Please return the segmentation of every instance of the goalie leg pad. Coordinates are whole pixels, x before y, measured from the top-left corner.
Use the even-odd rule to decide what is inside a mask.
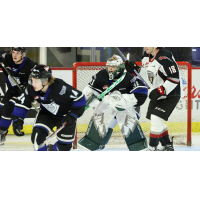
[[[78,143],[78,144],[84,148],[86,148],[88,150],[93,151],[98,150],[100,145],[101,145],[103,139],[104,138],[100,136],[97,129],[96,128],[94,124],[94,122],[93,117],[89,123],[89,124],[86,134]]]
[[[91,151],[100,150],[104,149],[106,144],[107,144],[112,134],[113,130],[112,128],[108,128],[108,130],[104,136],[103,137],[99,135],[98,131],[95,127],[94,122],[92,119],[89,124],[89,126],[85,136],[78,142],[79,145],[84,148]]]
[[[148,147],[146,137],[144,135],[140,125],[137,121],[136,124],[136,125],[133,131],[130,131],[130,134],[128,136],[124,136],[123,134],[126,143],[127,145],[129,150],[132,151],[138,151],[146,149]]]

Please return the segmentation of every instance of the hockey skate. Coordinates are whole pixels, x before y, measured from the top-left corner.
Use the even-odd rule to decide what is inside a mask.
[[[9,131],[4,131],[0,130],[0,145],[4,145],[4,144],[6,140],[6,136],[8,132]]]
[[[157,151],[157,147],[150,146],[145,150],[148,151]]]
[[[157,150],[160,151],[174,151],[173,142],[173,138],[175,137],[172,137],[171,142],[168,144]]]

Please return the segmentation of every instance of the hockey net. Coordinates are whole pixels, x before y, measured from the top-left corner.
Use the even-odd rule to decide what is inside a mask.
[[[165,124],[167,125],[170,137],[174,136],[174,144],[183,144],[191,146],[191,65],[187,62],[177,62],[181,76],[181,79],[184,90],[184,97],[182,97],[171,115],[169,119]],[[73,67],[73,87],[83,92],[84,87],[91,81],[92,75],[96,74],[99,71],[106,68],[106,62],[85,62],[81,63],[75,63]],[[82,138],[87,130],[89,122],[93,114],[94,111],[91,107],[84,112],[83,116],[78,119],[77,132],[76,139],[74,143],[74,148],[77,148],[77,138]],[[146,101],[141,107],[141,117],[139,121],[145,135],[149,140],[150,128],[151,128],[150,121],[146,120],[146,115],[150,99],[148,97]],[[112,137],[123,137],[118,125],[114,129]],[[141,67],[141,62],[136,63]]]

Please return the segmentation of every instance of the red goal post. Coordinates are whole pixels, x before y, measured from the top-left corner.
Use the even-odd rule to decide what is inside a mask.
[[[192,69],[191,65],[187,62],[177,62],[180,71],[182,84],[184,89],[184,96],[179,103],[166,124],[167,124],[169,131],[173,133],[172,135],[177,137],[177,144],[187,144],[187,146],[191,146],[192,142],[191,141],[191,123],[192,119],[191,114],[191,94],[192,82],[191,84],[192,78]],[[106,68],[106,62],[81,62],[73,64],[73,79],[72,77],[73,83],[73,87],[81,91],[82,91],[87,84],[91,81],[92,75],[96,74],[99,71]],[[86,110],[82,117],[77,120],[77,132],[78,134],[82,133],[83,135],[86,131],[93,112],[92,108]],[[145,104],[141,106],[141,118],[139,121],[144,132],[147,138],[150,130],[150,123],[146,119],[146,113],[148,106],[149,98],[145,103]],[[73,148],[76,149],[77,147],[77,133]],[[113,131],[120,133],[120,130],[117,126]],[[137,66],[142,66],[141,62],[136,62]]]

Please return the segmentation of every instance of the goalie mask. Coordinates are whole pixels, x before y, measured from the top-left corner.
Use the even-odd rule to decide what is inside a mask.
[[[106,64],[106,69],[108,73],[109,77],[109,80],[113,80],[120,72],[124,70],[124,64],[122,58],[119,56],[114,54],[111,58],[109,58]],[[111,67],[116,67],[116,70],[112,71],[108,68]]]
[[[30,78],[41,79],[43,85],[47,80],[49,82],[52,76],[52,73],[50,67],[45,65],[36,65],[32,70],[32,71],[29,77],[28,83],[31,85],[32,85],[32,79]]]

